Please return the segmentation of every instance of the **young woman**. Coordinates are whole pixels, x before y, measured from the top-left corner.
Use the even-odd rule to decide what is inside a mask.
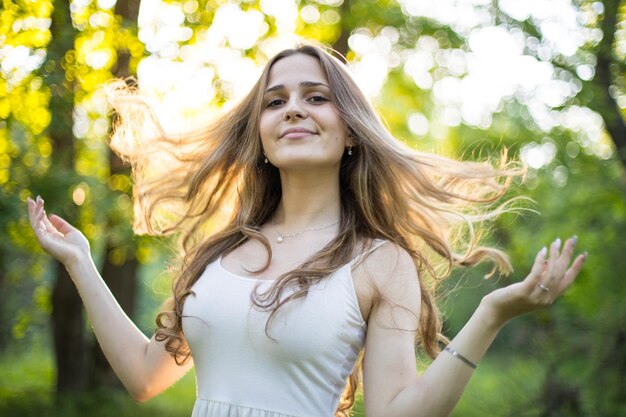
[[[121,136],[132,139],[136,125],[129,109],[134,98],[116,103],[123,119],[112,142],[119,152],[134,164],[136,227],[154,234],[180,232],[184,255],[173,285],[173,297],[157,318],[157,332],[148,340],[124,314],[95,269],[86,237],[60,217],[45,214],[43,199],[28,200],[30,221],[42,248],[66,265],[83,299],[98,340],[117,375],[134,398],[142,402],[162,392],[195,365],[198,385],[193,417],[325,417],[348,414],[362,367],[365,408],[368,417],[445,416],[452,412],[476,366],[504,324],[514,317],[550,305],[570,286],[583,265],[586,253],[572,260],[576,236],[563,243],[558,239],[539,251],[531,271],[524,280],[486,295],[462,331],[439,353],[441,327],[434,299],[435,283],[448,275],[452,266],[467,267],[491,259],[503,273],[511,269],[505,254],[494,248],[480,246],[479,225],[508,209],[510,201],[500,201],[512,178],[523,172],[504,160],[498,166],[458,161],[414,151],[391,137],[340,61],[315,46],[302,46],[274,56],[246,99],[202,130],[173,138],[163,135],[151,144],[161,150],[171,148],[172,167],[160,166],[159,176],[149,176],[152,152],[116,145]],[[416,340],[434,360],[422,375],[416,375]]]

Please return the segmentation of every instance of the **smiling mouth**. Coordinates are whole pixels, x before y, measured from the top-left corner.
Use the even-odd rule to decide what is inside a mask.
[[[315,133],[306,131],[294,131],[286,133],[282,137],[282,138],[291,139],[297,139],[315,135]]]

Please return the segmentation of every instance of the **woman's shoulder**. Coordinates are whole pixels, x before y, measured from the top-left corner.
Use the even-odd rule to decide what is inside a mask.
[[[373,284],[377,287],[384,286],[390,280],[396,281],[400,280],[417,278],[417,269],[413,258],[409,252],[399,244],[392,241],[380,239],[373,239],[363,244],[363,249],[358,257],[358,261],[353,265],[353,273],[359,275],[363,275]]]
[[[366,255],[353,267],[352,274],[363,317],[368,322],[371,310],[383,300],[392,305],[400,305],[414,311],[419,311],[420,287],[416,266],[411,254],[399,244],[389,241],[374,241],[364,246],[366,248],[362,253]]]

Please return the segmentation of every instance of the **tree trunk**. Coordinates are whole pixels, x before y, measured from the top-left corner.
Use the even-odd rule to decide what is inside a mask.
[[[137,291],[137,281],[138,263],[135,257],[136,245],[132,242],[126,242],[126,259],[120,263],[115,261],[112,255],[113,251],[119,248],[110,238],[112,234],[108,233],[104,264],[102,268],[102,275],[109,288],[126,314],[131,318],[134,314]],[[122,388],[121,383],[114,373],[95,338],[91,346],[92,360],[90,383],[92,387]],[[122,25],[133,28],[137,23],[140,0],[129,0],[116,2],[115,14],[123,17]],[[117,65],[114,71],[114,75],[119,78],[127,78],[130,74],[130,54],[125,50],[119,49],[117,57]],[[124,166],[120,158],[114,153],[110,151],[109,158],[110,174],[129,174],[128,168]],[[114,216],[108,216],[106,228],[111,229],[129,226],[118,224]]]
[[[52,165],[56,168],[49,175],[61,176],[73,176],[74,148],[74,139],[72,131],[72,115],[74,99],[74,83],[67,79],[62,64],[67,52],[73,50],[76,31],[72,25],[69,0],[55,0],[52,14],[51,31],[52,39],[48,49],[47,61],[43,67],[49,72],[46,81],[51,91],[50,107],[51,121],[48,131],[53,146]],[[85,336],[82,303],[75,287],[63,265],[57,262],[55,268],[56,278],[53,290],[51,316],[57,373],[56,384],[57,396],[83,390],[85,386]],[[66,210],[60,214],[73,223],[75,208],[72,204],[65,204]]]
[[[626,126],[623,119],[621,109],[614,98],[610,93],[610,89],[614,78],[612,68],[611,68],[615,61],[613,49],[615,34],[617,27],[617,20],[620,2],[616,0],[608,0],[604,2],[604,17],[601,26],[603,33],[603,38],[598,48],[595,81],[600,88],[598,90],[600,96],[593,108],[600,113],[605,123],[607,131],[615,144],[617,157],[626,168]]]
[[[8,343],[9,335],[9,331],[8,333],[9,326],[7,322],[7,315],[5,310],[6,308],[5,303],[0,303],[0,353],[4,351]],[[0,245],[0,294],[7,295],[6,280],[6,276],[7,266],[5,262],[5,252]]]
[[[85,331],[82,303],[75,287],[64,266],[56,261],[56,271],[57,279],[53,291],[52,298],[53,310],[52,314],[53,328],[53,335],[57,372],[57,396],[66,394],[83,391],[86,387],[86,354]]]
[[[333,49],[341,54],[345,57],[347,55],[349,48],[348,41],[350,34],[350,28],[348,23],[346,21],[348,15],[349,17],[351,0],[344,0],[341,6],[340,13],[341,19],[340,23],[341,29],[339,36],[333,45]]]
[[[541,417],[557,417],[566,416],[571,417],[578,416],[583,417],[583,412],[581,406],[581,396],[579,390],[575,387],[571,386],[561,378],[557,376],[557,365],[551,364],[548,369],[546,378],[543,389],[543,396],[540,401],[542,408]]]

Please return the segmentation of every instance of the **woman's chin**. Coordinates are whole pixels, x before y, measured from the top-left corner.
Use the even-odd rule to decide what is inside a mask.
[[[306,155],[302,156],[292,156],[288,158],[282,158],[276,161],[272,164],[282,171],[298,171],[319,170],[335,168],[338,168],[340,163],[340,159],[316,158]]]

